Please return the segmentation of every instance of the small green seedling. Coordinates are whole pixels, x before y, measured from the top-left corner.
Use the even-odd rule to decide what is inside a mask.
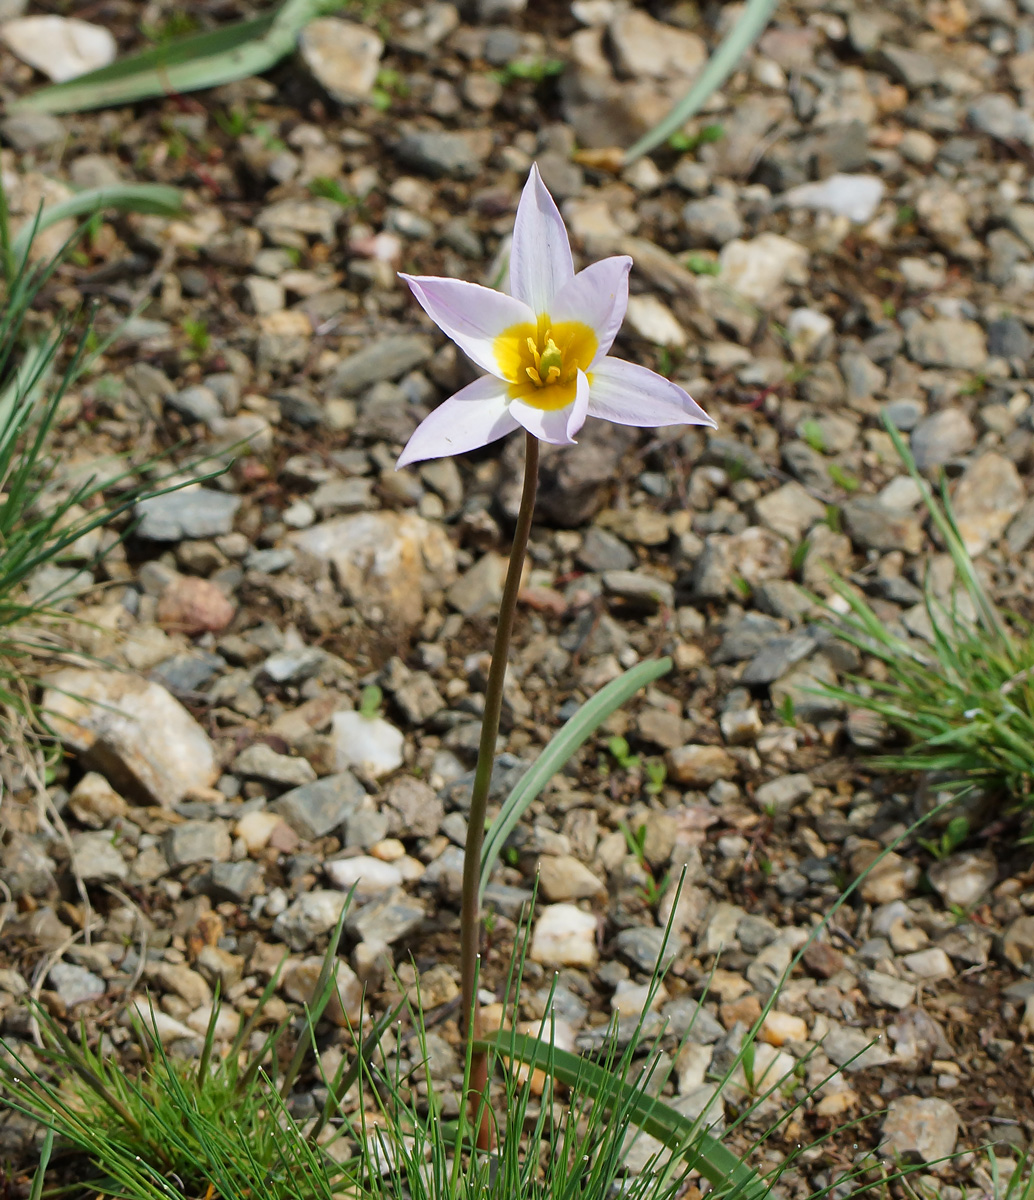
[[[860,487],[860,480],[853,474],[836,463],[830,463],[828,467],[828,473],[832,482],[846,491],[852,493]]]
[[[309,184],[310,193],[314,196],[328,199],[338,204],[345,209],[351,209],[357,206],[358,202],[357,198],[344,190],[338,181],[327,177],[316,177]]]
[[[538,84],[549,78],[559,75],[565,68],[565,63],[562,59],[542,58],[522,58],[513,60],[500,70],[492,72],[492,77],[503,86],[507,86],[517,81],[528,81]]]
[[[687,269],[694,274],[699,275],[718,276],[721,271],[721,266],[717,259],[700,252],[692,252],[685,257],[684,262]]]
[[[663,790],[666,780],[667,770],[666,765],[662,759],[647,759],[644,764],[647,777],[647,782],[644,789],[648,795],[659,795]]]
[[[698,149],[701,145],[714,143],[720,140],[725,136],[724,129],[721,124],[714,123],[705,126],[695,134],[687,134],[681,131],[672,134],[668,140],[669,147],[680,153],[692,152]]]
[[[970,825],[968,819],[963,816],[958,816],[951,819],[939,839],[929,839],[921,838],[917,839],[920,845],[936,859],[940,861],[951,855],[968,837],[970,833]]]
[[[613,736],[608,740],[607,749],[622,769],[633,770],[640,765],[640,756],[633,754],[627,740],[621,736]]]
[[[181,323],[181,327],[188,340],[192,354],[199,357],[206,353],[211,343],[211,335],[208,328],[207,322],[203,319],[184,318]]]
[[[369,719],[379,716],[383,699],[382,689],[377,684],[371,684],[364,687],[360,696],[359,713]]]
[[[777,710],[781,720],[788,726],[795,727],[797,722],[793,698],[788,693],[783,699]]]
[[[810,448],[819,453],[825,452],[826,442],[820,423],[813,419],[808,419],[803,422],[801,429],[801,436]]]

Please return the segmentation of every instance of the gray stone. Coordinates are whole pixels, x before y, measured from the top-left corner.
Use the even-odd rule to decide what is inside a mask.
[[[433,353],[433,345],[427,336],[414,334],[399,334],[380,338],[342,361],[332,373],[328,388],[329,395],[356,396],[377,382],[396,380],[427,362]]]
[[[792,481],[755,501],[755,509],[759,522],[796,544],[800,542],[807,531],[817,522],[826,519],[826,506],[812,496],[800,483]]]
[[[687,996],[681,996],[676,1000],[669,1000],[661,1009],[661,1014],[668,1022],[668,1031],[681,1042],[684,1038],[694,1045],[712,1045],[726,1035],[720,1021],[708,1012],[702,1003]]]
[[[108,832],[74,834],[72,838],[72,868],[75,875],[85,883],[111,883],[123,881],[128,875],[127,865],[113,842],[113,835]]]
[[[865,496],[846,501],[842,510],[845,531],[857,545],[864,549],[873,549],[883,551],[902,550],[910,554],[917,554],[922,546],[922,528],[920,519],[914,514],[904,510],[885,507],[877,498]]]
[[[83,765],[104,775],[121,795],[144,803],[171,806],[192,788],[211,786],[217,773],[213,746],[201,726],[163,687],[125,672],[68,669],[51,676],[42,702],[50,724],[63,743],[77,753]]]
[[[906,334],[906,343],[910,357],[922,366],[976,370],[986,363],[988,352],[984,331],[977,322],[958,318],[941,317],[930,321],[920,318],[910,325]]]
[[[882,410],[899,431],[910,432],[915,429],[926,413],[926,405],[922,400],[914,398],[902,398],[889,401],[884,405]]]
[[[781,776],[768,781],[757,788],[754,793],[754,801],[762,811],[778,814],[785,814],[812,794],[814,787],[808,775],[800,773]]]
[[[195,692],[216,675],[226,669],[226,662],[218,655],[200,651],[194,651],[178,654],[166,659],[151,670],[149,677],[172,693],[187,694]]]
[[[602,572],[610,570],[629,570],[636,565],[636,555],[623,541],[612,533],[594,525],[587,531],[581,547],[576,553],[575,558],[580,565],[591,571]]]
[[[306,759],[277,753],[268,744],[259,742],[244,749],[233,762],[232,771],[242,778],[250,778],[285,787],[299,787],[312,782],[316,779],[315,770]]]
[[[1021,140],[1030,144],[1034,127],[1029,113],[1021,109],[1013,98],[1007,94],[991,92],[979,96],[969,104],[967,115],[974,128],[1002,141]]]
[[[177,392],[172,393],[166,397],[166,405],[180,413],[188,422],[198,422],[212,427],[222,419],[224,415],[222,406],[214,391],[204,385],[194,385]]]
[[[1017,554],[1028,548],[1034,540],[1034,498],[1025,503],[1009,526],[1006,532],[1006,542],[1011,552]]]
[[[690,201],[682,209],[682,220],[692,243],[720,247],[733,239],[740,237],[744,230],[744,224],[732,200],[721,196],[709,196],[702,199]]]
[[[1008,223],[1012,231],[1026,244],[1029,249],[1034,250],[1034,204],[1026,203],[1012,205],[1007,215]]]
[[[384,512],[354,514],[332,519],[289,535],[290,543],[319,563],[329,564],[346,601],[361,609],[365,618],[404,633],[415,627],[423,617],[423,591],[448,586],[455,577],[455,550],[443,527],[409,512]]]
[[[500,603],[507,566],[507,557],[490,550],[448,588],[446,597],[450,605],[465,616],[472,616],[496,610]]]
[[[48,982],[51,988],[56,991],[63,1004],[70,1009],[81,1004],[101,999],[107,993],[105,980],[83,966],[61,962],[57,962],[48,972]]]
[[[420,902],[399,889],[366,904],[357,912],[350,914],[346,920],[346,928],[350,935],[363,941],[390,946],[414,933],[424,922],[425,910]]]
[[[954,517],[969,555],[979,555],[999,538],[1022,508],[1026,499],[1024,484],[1013,461],[990,450],[970,464],[957,484],[953,498]]]
[[[163,840],[163,850],[170,867],[174,869],[202,862],[225,862],[230,858],[232,846],[230,835],[224,823],[220,821],[209,821],[193,820],[174,827],[168,831]]]
[[[317,647],[302,647],[298,649],[280,651],[271,655],[263,662],[262,669],[264,674],[275,683],[299,683],[317,674],[327,661],[326,652]]]
[[[654,612],[663,607],[672,610],[675,602],[675,595],[673,585],[643,571],[613,570],[603,573],[603,585],[606,593],[638,609]]]
[[[682,939],[677,935],[666,936],[666,930],[658,927],[643,926],[624,929],[619,932],[614,940],[615,951],[646,973],[651,973],[660,966],[662,970],[675,958],[682,948]]]
[[[844,706],[842,702],[825,694],[824,687],[836,686],[838,682],[836,672],[829,660],[824,654],[819,654],[800,667],[783,676],[771,685],[770,694],[773,707],[778,711],[788,702],[792,704],[795,715],[802,721],[814,723],[842,715]]]
[[[855,1072],[885,1065],[894,1057],[888,1048],[884,1037],[873,1037],[864,1030],[831,1022],[829,1030],[821,1044],[823,1051],[830,1060],[846,1072]]]
[[[288,791],[271,805],[270,810],[280,815],[305,841],[322,838],[340,826],[358,810],[366,795],[362,786],[350,772],[342,771]]]
[[[988,327],[988,352],[995,357],[1029,359],[1034,353],[1034,342],[1025,325],[1015,317],[1006,317],[993,321]]]
[[[180,490],[149,498],[137,504],[134,511],[139,521],[135,528],[136,535],[145,540],[161,542],[175,542],[183,540],[208,538],[228,533],[232,530],[235,515],[240,505],[240,497],[206,488]]]
[[[868,997],[874,1003],[887,1008],[904,1009],[913,1002],[916,992],[915,985],[899,978],[875,970],[864,970],[859,973],[859,980]]]
[[[938,1162],[953,1155],[961,1122],[952,1105],[941,1098],[906,1095],[893,1100],[889,1105],[882,1129],[881,1151],[889,1157],[919,1158],[922,1162]]]
[[[47,113],[29,111],[12,114],[0,122],[0,136],[18,151],[25,152],[59,143],[68,136],[67,130],[57,118]]]
[[[980,901],[993,886],[998,876],[998,863],[991,851],[967,851],[952,855],[932,865],[926,872],[931,884],[947,905],[969,909]]]
[[[382,717],[365,715],[355,710],[344,710],[333,714],[331,736],[336,770],[355,768],[374,780],[390,773],[403,764],[404,734]]]
[[[390,784],[385,793],[384,803],[397,813],[402,827],[400,832],[403,837],[433,837],[438,831],[444,816],[444,805],[437,793],[425,782],[402,774]]]
[[[968,415],[961,408],[949,407],[932,414],[920,421],[911,434],[910,446],[917,465],[922,472],[938,467],[968,452],[976,444],[976,431]]]
[[[261,889],[262,869],[259,863],[251,860],[245,860],[238,862],[218,862],[213,864],[210,870],[198,879],[198,890],[210,896],[214,902],[230,901],[238,904],[247,902],[253,895]]]
[[[311,946],[322,936],[335,927],[347,902],[347,896],[340,891],[327,889],[306,892],[293,901],[274,921],[272,928],[273,935],[284,941],[297,953]]]
[[[813,631],[809,629],[801,632],[772,638],[750,661],[741,676],[741,682],[749,687],[773,683],[783,677],[793,666],[814,652],[818,644]]]
[[[884,43],[879,55],[885,65],[898,80],[911,90],[916,90],[936,84],[940,79],[942,71],[941,65],[933,56],[898,45]]]
[[[54,864],[41,846],[31,836],[11,831],[6,845],[0,851],[0,879],[6,886],[15,900],[28,896],[43,897],[57,887],[53,872]],[[106,835],[110,846],[110,835]]]
[[[492,137],[484,129],[459,132],[441,130],[409,129],[403,133],[395,148],[395,155],[404,165],[435,177],[446,176],[469,179],[477,173],[492,147]]]

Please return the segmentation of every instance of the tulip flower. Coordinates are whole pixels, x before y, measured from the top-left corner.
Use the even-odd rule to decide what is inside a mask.
[[[630,256],[608,257],[576,273],[564,221],[534,165],[518,205],[512,243],[508,294],[462,280],[402,274],[425,312],[485,374],[446,400],[420,424],[398,460],[398,465],[475,450],[521,427],[539,440],[559,445],[572,444],[588,416],[643,428],[684,424],[716,424],[682,388],[652,371],[609,355],[627,310]]]

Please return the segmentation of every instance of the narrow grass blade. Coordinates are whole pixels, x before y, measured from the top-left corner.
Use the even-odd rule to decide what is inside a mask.
[[[504,802],[498,815],[486,835],[482,852],[479,899],[483,898],[486,886],[507,838],[529,806],[549,781],[603,722],[638,690],[660,678],[671,669],[672,660],[666,657],[641,663],[609,683],[582,706],[551,740],[534,764],[522,778]]]
[[[122,211],[174,216],[181,209],[182,199],[179,190],[165,185],[144,183],[113,185],[84,190],[66,200],[42,209],[36,222],[25,226],[11,243],[11,254],[15,263],[24,261],[34,238],[41,231],[64,219],[91,215],[101,210],[113,208]]]
[[[725,81],[735,68],[743,55],[757,39],[767,25],[776,6],[776,0],[747,0],[741,16],[704,67],[702,73],[688,93],[665,118],[626,151],[624,158],[625,165],[632,163],[662,143],[698,112],[709,98]]]
[[[735,1195],[742,1200],[764,1200],[769,1190],[761,1178],[718,1140],[705,1132],[694,1131],[694,1123],[662,1102],[647,1095],[631,1083],[620,1081],[600,1067],[537,1037],[502,1031],[491,1038],[478,1043],[479,1048],[502,1055],[514,1055],[527,1065],[540,1068],[568,1086],[580,1088],[601,1097],[613,1097],[633,1123],[668,1147],[685,1155],[695,1169],[721,1190],[723,1196]]]
[[[215,87],[267,71],[293,49],[299,32],[314,16],[340,8],[345,0],[287,0],[278,10],[213,31],[176,39],[164,45],[135,54],[61,84],[43,88],[10,106],[12,111],[25,110],[54,113],[66,113],[132,103],[142,99]]]

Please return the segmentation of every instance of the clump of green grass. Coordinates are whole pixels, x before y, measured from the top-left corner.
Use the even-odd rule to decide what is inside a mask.
[[[22,759],[27,744],[45,723],[37,709],[39,675],[72,644],[70,626],[77,620],[64,609],[93,582],[94,571],[119,539],[108,527],[141,500],[185,484],[183,472],[171,483],[160,468],[162,456],[141,463],[128,456],[113,467],[109,459],[95,469],[69,475],[55,446],[55,435],[65,413],[65,401],[71,389],[88,376],[98,356],[114,338],[100,339],[84,313],[66,314],[56,320],[40,308],[40,296],[63,263],[72,260],[104,209],[169,213],[179,208],[179,194],[173,189],[141,184],[97,189],[41,211],[15,234],[9,219],[6,197],[0,186],[0,284],[5,298],[0,314],[0,743],[0,761]],[[40,231],[67,217],[83,217],[83,223],[49,260],[34,263],[32,249]]]
[[[930,517],[954,564],[957,589],[950,600],[937,597],[928,582],[924,602],[930,630],[930,641],[900,635],[843,579],[833,574],[830,582],[849,609],[834,625],[839,636],[885,666],[885,678],[851,677],[851,687],[822,689],[853,707],[874,713],[907,742],[903,749],[880,756],[875,762],[887,769],[943,773],[963,789],[976,787],[1011,798],[1017,807],[1034,810],[1034,628],[1018,616],[1000,611],[980,578],[955,521],[946,484],[942,482],[939,497],[928,485],[896,428],[886,421],[896,451],[919,488]]]

